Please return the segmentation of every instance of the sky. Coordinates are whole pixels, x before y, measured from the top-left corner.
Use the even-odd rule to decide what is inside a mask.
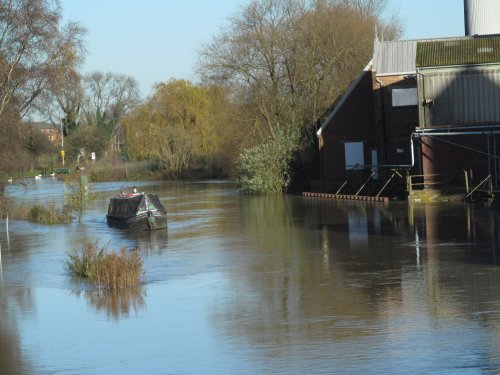
[[[199,50],[216,36],[227,22],[228,18],[240,12],[250,0],[60,0],[63,11],[63,22],[76,21],[87,29],[86,41],[87,53],[83,69],[84,73],[96,71],[120,73],[134,78],[138,81],[142,97],[150,96],[154,83],[165,82],[172,78],[196,81],[195,67]],[[403,39],[413,39],[437,37],[464,36],[463,0],[388,0],[387,16],[395,12],[402,21],[404,28]]]

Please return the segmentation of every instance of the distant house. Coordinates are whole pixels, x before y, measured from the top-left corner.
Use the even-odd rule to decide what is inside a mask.
[[[30,122],[26,123],[33,128],[39,131],[46,136],[49,141],[54,145],[61,144],[61,129],[50,123],[30,121]]]

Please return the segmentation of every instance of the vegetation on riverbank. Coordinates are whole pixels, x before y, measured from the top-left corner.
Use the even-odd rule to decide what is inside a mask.
[[[257,193],[278,193],[286,191],[292,186],[303,187],[311,180],[319,178],[318,148],[315,135],[318,125],[336,99],[340,98],[350,83],[371,58],[375,29],[388,40],[401,34],[397,17],[387,21],[384,12],[388,0],[277,1],[273,0],[252,0],[228,20],[218,35],[200,49],[197,83],[179,79],[156,83],[147,99],[141,100],[135,78],[113,73],[94,72],[83,74],[81,70],[85,55],[85,29],[75,22],[63,25],[60,4],[44,0],[8,2],[0,15],[0,23],[10,24],[12,19],[18,20],[16,27],[6,29],[0,47],[4,68],[0,73],[0,189],[16,171],[53,171],[55,166],[84,167],[91,181],[117,180],[230,178],[239,180],[242,191]],[[32,122],[29,118],[42,118],[44,123]],[[43,25],[33,29],[32,24]]]
[[[97,242],[86,242],[81,250],[68,252],[68,259],[66,262],[66,266],[71,275],[86,278],[93,283],[100,289],[117,290],[128,287],[139,285],[143,274],[143,261],[137,249],[129,253],[124,247],[118,252],[110,251],[103,247],[99,247]]]

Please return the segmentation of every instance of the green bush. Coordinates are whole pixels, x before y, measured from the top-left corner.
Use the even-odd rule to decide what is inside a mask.
[[[297,150],[297,145],[298,135],[293,133],[289,134],[282,132],[278,132],[275,136],[269,139],[265,142],[244,151],[240,156],[237,163],[237,181],[240,191],[247,193],[281,193],[287,190],[291,182],[292,176],[292,162]]]

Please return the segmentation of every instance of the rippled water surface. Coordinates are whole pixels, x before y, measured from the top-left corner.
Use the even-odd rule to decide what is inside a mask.
[[[157,193],[168,211],[168,231],[134,233],[106,227],[105,216],[109,197],[120,189],[120,183],[97,183],[98,199],[93,201],[81,224],[47,226],[18,221],[0,221],[0,374],[296,374],[367,373],[448,373],[475,374],[500,372],[500,299],[499,236],[500,212],[462,204],[428,205],[388,204],[315,200],[294,196],[241,196],[230,183],[218,182],[203,183],[137,183],[138,189]],[[113,294],[99,292],[86,282],[69,276],[64,265],[68,250],[80,248],[87,241],[98,241],[112,249],[140,247],[145,270],[142,286]],[[44,180],[7,187],[6,195],[14,201],[62,203],[63,185],[55,180]]]

